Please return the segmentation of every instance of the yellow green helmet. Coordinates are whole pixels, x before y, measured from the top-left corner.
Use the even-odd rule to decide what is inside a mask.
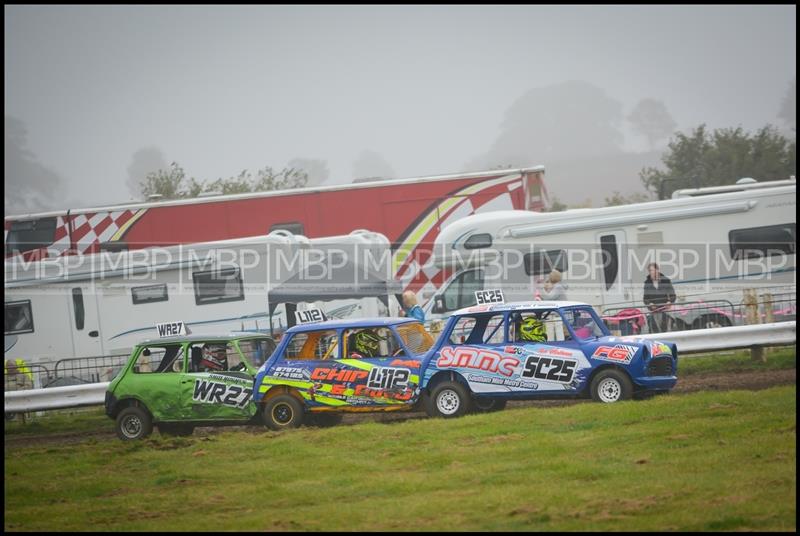
[[[379,352],[379,343],[381,338],[377,336],[370,330],[362,330],[355,335],[355,350],[364,356],[371,357],[377,356]]]
[[[535,317],[531,316],[522,320],[519,330],[521,340],[535,342],[545,342],[546,340],[544,325],[540,320]]]

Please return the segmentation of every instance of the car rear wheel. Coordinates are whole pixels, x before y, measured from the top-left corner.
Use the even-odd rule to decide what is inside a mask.
[[[632,385],[630,380],[627,375],[617,370],[609,369],[598,373],[593,380],[591,384],[591,391],[592,399],[599,402],[610,403],[630,399],[632,395]]]
[[[147,411],[137,406],[130,406],[121,410],[116,419],[116,431],[119,438],[123,440],[135,440],[142,439],[150,435],[153,427],[152,420]]]
[[[290,428],[297,428],[302,424],[303,418],[303,408],[300,402],[292,396],[288,394],[283,394],[271,398],[266,404],[262,413],[262,420],[267,427],[273,430],[282,430]]]
[[[436,385],[433,390],[428,400],[428,405],[426,409],[429,416],[438,417],[451,418],[461,416],[470,411],[472,405],[472,401],[468,391],[462,384],[452,381],[446,381]]]
[[[161,435],[174,436],[189,436],[193,434],[194,426],[185,424],[162,424],[158,425],[159,432]]]
[[[473,410],[478,413],[493,412],[500,411],[506,408],[507,399],[502,399],[486,397],[475,397],[473,400]]]

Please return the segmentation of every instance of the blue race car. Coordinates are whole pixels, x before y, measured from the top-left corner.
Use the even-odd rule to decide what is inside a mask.
[[[640,339],[612,337],[592,307],[574,302],[526,302],[472,306],[452,314],[436,342],[418,321],[406,318],[343,320],[311,323],[290,328],[271,357],[262,365],[255,378],[254,397],[266,425],[276,430],[298,426],[305,421],[331,425],[339,420],[342,412],[408,410],[422,406],[430,416],[456,417],[472,410],[487,411],[502,409],[508,399],[588,397],[607,403],[671,389],[677,381],[677,347],[673,344]]]

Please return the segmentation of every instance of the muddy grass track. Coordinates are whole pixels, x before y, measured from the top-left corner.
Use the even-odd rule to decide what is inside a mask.
[[[776,386],[796,383],[796,369],[696,374],[680,379],[671,394],[677,395],[699,391],[716,391],[742,389],[747,390],[760,390]],[[33,434],[5,434],[5,448],[15,448],[56,443],[61,444],[80,443],[89,441],[106,440],[114,437],[113,424],[109,419],[108,426],[103,430],[92,431],[48,433],[44,432]],[[392,413],[346,414],[341,425],[351,425],[366,422],[391,423],[426,417],[422,412],[398,412]],[[508,409],[524,407],[550,407],[584,403],[584,400],[542,400],[509,402]],[[255,433],[263,433],[264,429],[258,426],[242,426],[240,427],[203,427],[196,430],[195,435],[199,437],[213,435],[234,429]]]

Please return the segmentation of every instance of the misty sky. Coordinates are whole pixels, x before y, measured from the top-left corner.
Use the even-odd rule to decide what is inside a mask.
[[[66,202],[87,206],[130,199],[125,183],[132,154],[153,145],[200,180],[226,177],[268,165],[280,168],[296,157],[325,159],[332,175],[326,184],[351,182],[354,160],[366,149],[382,154],[399,178],[458,172],[497,139],[504,114],[514,101],[530,89],[575,80],[589,82],[622,103],[625,116],[642,97],[662,99],[682,131],[704,122],[713,128],[740,125],[749,130],[776,123],[779,107],[796,72],[796,6],[532,6],[57,6],[5,6],[5,113],[22,121],[28,132],[27,147],[40,163],[58,173],[70,189]],[[644,150],[645,141],[625,129],[625,149]]]

